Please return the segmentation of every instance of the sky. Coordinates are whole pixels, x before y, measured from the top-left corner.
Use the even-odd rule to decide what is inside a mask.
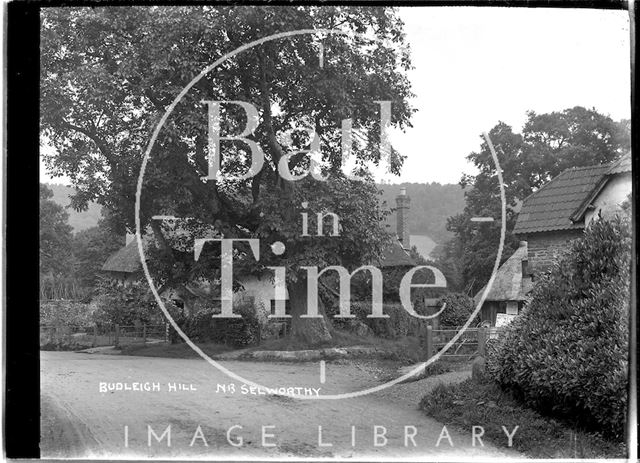
[[[595,109],[617,120],[630,117],[630,50],[628,13],[624,11],[569,9],[470,7],[404,7],[399,9],[405,25],[406,36],[412,50],[413,69],[408,73],[416,96],[412,103],[419,110],[412,119],[413,127],[403,132],[395,131],[390,135],[393,146],[407,158],[400,177],[386,174],[383,169],[376,171],[377,179],[393,182],[425,182],[458,183],[463,173],[474,173],[474,167],[465,159],[468,154],[480,148],[480,135],[502,120],[520,132],[529,109],[539,113],[562,110],[578,105]],[[65,178],[51,179],[41,165],[41,180],[68,184]]]

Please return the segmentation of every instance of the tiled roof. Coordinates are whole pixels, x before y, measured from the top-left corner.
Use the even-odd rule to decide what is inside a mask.
[[[386,248],[380,262],[380,267],[403,267],[401,266],[414,267],[417,265],[404,249],[396,237],[392,239],[392,244]]]
[[[524,200],[514,230],[514,234],[522,234],[555,230],[580,229],[585,225],[581,223],[573,223],[570,218],[580,207],[604,178],[612,166],[611,164],[567,169]]]
[[[619,174],[624,173],[631,172],[632,166],[631,153],[628,153],[622,157],[617,161],[616,161],[611,165],[611,169],[606,173],[609,175]]]
[[[526,299],[526,295],[532,288],[531,278],[523,278],[522,271],[522,261],[527,259],[528,248],[526,242],[522,242],[520,246],[509,259],[504,262],[499,268],[485,301],[522,301]],[[474,297],[474,302],[479,303],[482,295],[485,290],[486,285]]]

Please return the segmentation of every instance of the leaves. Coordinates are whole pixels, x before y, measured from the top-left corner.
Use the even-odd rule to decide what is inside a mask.
[[[68,218],[68,213],[59,205],[49,198],[53,197],[53,192],[43,184],[40,184],[40,223],[39,236],[40,276],[50,275],[56,277],[67,273],[72,261],[71,256],[71,242],[72,236],[71,232],[72,228],[67,222]]]
[[[528,117],[521,134],[515,132],[506,124],[500,121],[488,134],[495,148],[502,173],[506,204],[506,235],[502,261],[506,260],[518,247],[518,240],[511,232],[515,225],[519,208],[525,198],[567,168],[609,163],[628,151],[630,146],[630,132],[626,121],[617,122],[593,109],[588,110],[582,107],[574,107],[562,111],[538,115],[532,111],[527,113]],[[466,206],[462,213],[449,218],[446,228],[455,234],[455,238],[440,250],[441,266],[454,270],[450,280],[458,279],[465,283],[470,293],[474,294],[489,280],[495,261],[500,237],[502,206],[499,180],[496,174],[496,166],[485,140],[483,139],[480,151],[469,154],[467,158],[479,171],[476,176],[464,175],[460,183],[465,189]],[[493,223],[479,223],[470,221],[474,217],[494,217]]]
[[[292,280],[301,265],[356,264],[377,257],[385,236],[378,228],[382,212],[375,201],[377,195],[370,181],[353,183],[340,174],[341,158],[340,128],[342,119],[350,118],[370,141],[353,147],[358,164],[380,161],[378,100],[392,100],[392,126],[406,127],[413,110],[408,103],[411,93],[406,71],[411,67],[400,21],[394,9],[350,7],[191,7],[66,8],[43,11],[42,54],[42,142],[51,143],[57,151],[46,159],[53,171],[69,175],[77,191],[76,203],[94,200],[108,208],[116,220],[133,230],[136,185],[140,164],[152,131],[166,107],[188,82],[219,57],[249,42],[276,33],[304,28],[330,28],[367,33],[370,39],[348,34],[294,36],[269,42],[235,56],[200,80],[175,108],[159,136],[145,173],[140,212],[143,230],[154,214],[193,217],[198,225],[214,225],[228,237],[260,238],[263,242],[260,266],[248,258],[237,264],[255,272],[274,261],[268,245],[278,239],[286,244],[288,252],[278,262],[289,269]],[[222,180],[204,184],[199,178],[207,173],[207,112],[202,100],[247,101],[257,108],[260,122],[252,137],[265,151],[265,166],[255,178],[237,182],[227,179],[247,171],[251,159],[243,142],[223,142]],[[278,143],[285,132],[313,128],[321,138],[323,168],[331,180],[323,183],[311,181],[283,182],[276,173],[278,162],[285,152],[306,149],[307,138],[295,136],[291,147]],[[310,202],[309,216],[330,211],[341,217],[340,238],[300,238],[300,203]],[[246,124],[246,116],[236,105],[223,108],[223,133],[239,134]],[[163,277],[181,280],[203,276],[204,270],[180,264],[181,271],[164,272]],[[302,156],[291,158],[290,170],[305,169],[307,160]],[[325,66],[317,65],[320,42],[325,49]],[[397,173],[401,166],[401,156],[396,156],[392,165]],[[170,259],[162,264],[169,269],[179,268]]]

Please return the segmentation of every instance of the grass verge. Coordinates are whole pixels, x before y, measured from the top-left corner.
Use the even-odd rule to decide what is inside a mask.
[[[503,391],[493,383],[480,384],[470,379],[458,384],[448,385],[442,384],[437,386],[421,400],[420,407],[426,414],[445,424],[454,426],[468,432],[472,426],[483,426],[485,433],[483,439],[499,447],[507,447],[508,441],[502,427],[503,425],[511,432],[516,426],[520,426],[513,437],[513,449],[534,458],[623,458],[627,455],[624,443],[612,442],[596,434],[579,429],[579,427],[544,416],[518,402],[508,393]]]
[[[390,359],[404,363],[414,363],[423,360],[423,350],[417,337],[407,337],[394,340],[375,337],[359,337],[349,332],[335,331],[331,340],[327,342],[311,346],[305,344],[294,338],[288,337],[263,341],[260,345],[250,346],[246,349],[250,351],[291,351],[340,347],[350,347],[355,346],[376,347],[379,351],[378,357],[382,359]],[[134,344],[121,347],[123,355],[174,358],[195,358],[199,356],[185,343],[168,344],[159,343],[157,344]],[[212,343],[196,343],[207,355],[215,355],[239,349],[231,346]]]
[[[362,337],[346,331],[334,330],[331,340],[313,345],[305,344],[296,338],[288,337],[264,341],[260,345],[251,347],[250,350],[261,351],[290,351],[316,349],[350,347],[356,346],[375,347],[381,351],[381,356],[387,358],[408,362],[415,362],[423,360],[423,354],[424,348],[421,347],[419,338],[414,336],[409,336],[398,339],[388,339],[371,336]]]
[[[199,358],[199,355],[194,351],[185,343],[172,344],[160,343],[155,344],[135,344],[123,346],[121,350],[122,355],[153,357],[176,358]],[[225,345],[210,343],[197,343],[198,347],[203,350],[206,354],[212,356],[233,350],[233,348]]]

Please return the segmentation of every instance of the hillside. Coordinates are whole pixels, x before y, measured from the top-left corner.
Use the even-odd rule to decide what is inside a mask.
[[[463,211],[465,203],[463,190],[458,184],[442,184],[434,182],[427,183],[378,184],[378,188],[383,191],[382,198],[390,208],[396,208],[396,203],[395,199],[403,186],[407,189],[407,193],[411,199],[409,219],[410,235],[426,235],[439,244],[443,243],[452,237],[446,229],[447,218]],[[395,230],[395,214],[391,214],[387,220],[393,230]]]
[[[429,238],[439,244],[451,238],[450,233],[446,231],[446,222],[447,218],[462,211],[464,207],[464,198],[463,191],[459,185],[451,184],[440,184],[435,182],[426,184],[416,183],[388,184],[379,184],[378,188],[383,191],[382,198],[392,208],[396,207],[395,197],[399,194],[401,186],[407,188],[407,193],[411,199],[411,205],[409,221],[411,235],[421,235],[426,236],[423,247],[427,249],[433,246],[429,243]],[[101,209],[99,205],[91,202],[87,211],[79,212],[67,207],[70,203],[69,197],[73,192],[73,187],[57,184],[46,184],[54,192],[53,200],[64,207],[69,214],[69,222],[75,232],[95,226],[101,216]],[[391,214],[386,221],[390,224],[390,229],[395,230],[395,215]]]
[[[96,225],[101,215],[101,207],[95,203],[90,203],[87,210],[82,212],[78,212],[69,207],[70,201],[69,196],[74,193],[74,189],[69,186],[58,184],[50,184],[48,183],[45,185],[53,191],[53,201],[63,206],[69,215],[69,223],[72,227],[74,233],[90,228]]]

